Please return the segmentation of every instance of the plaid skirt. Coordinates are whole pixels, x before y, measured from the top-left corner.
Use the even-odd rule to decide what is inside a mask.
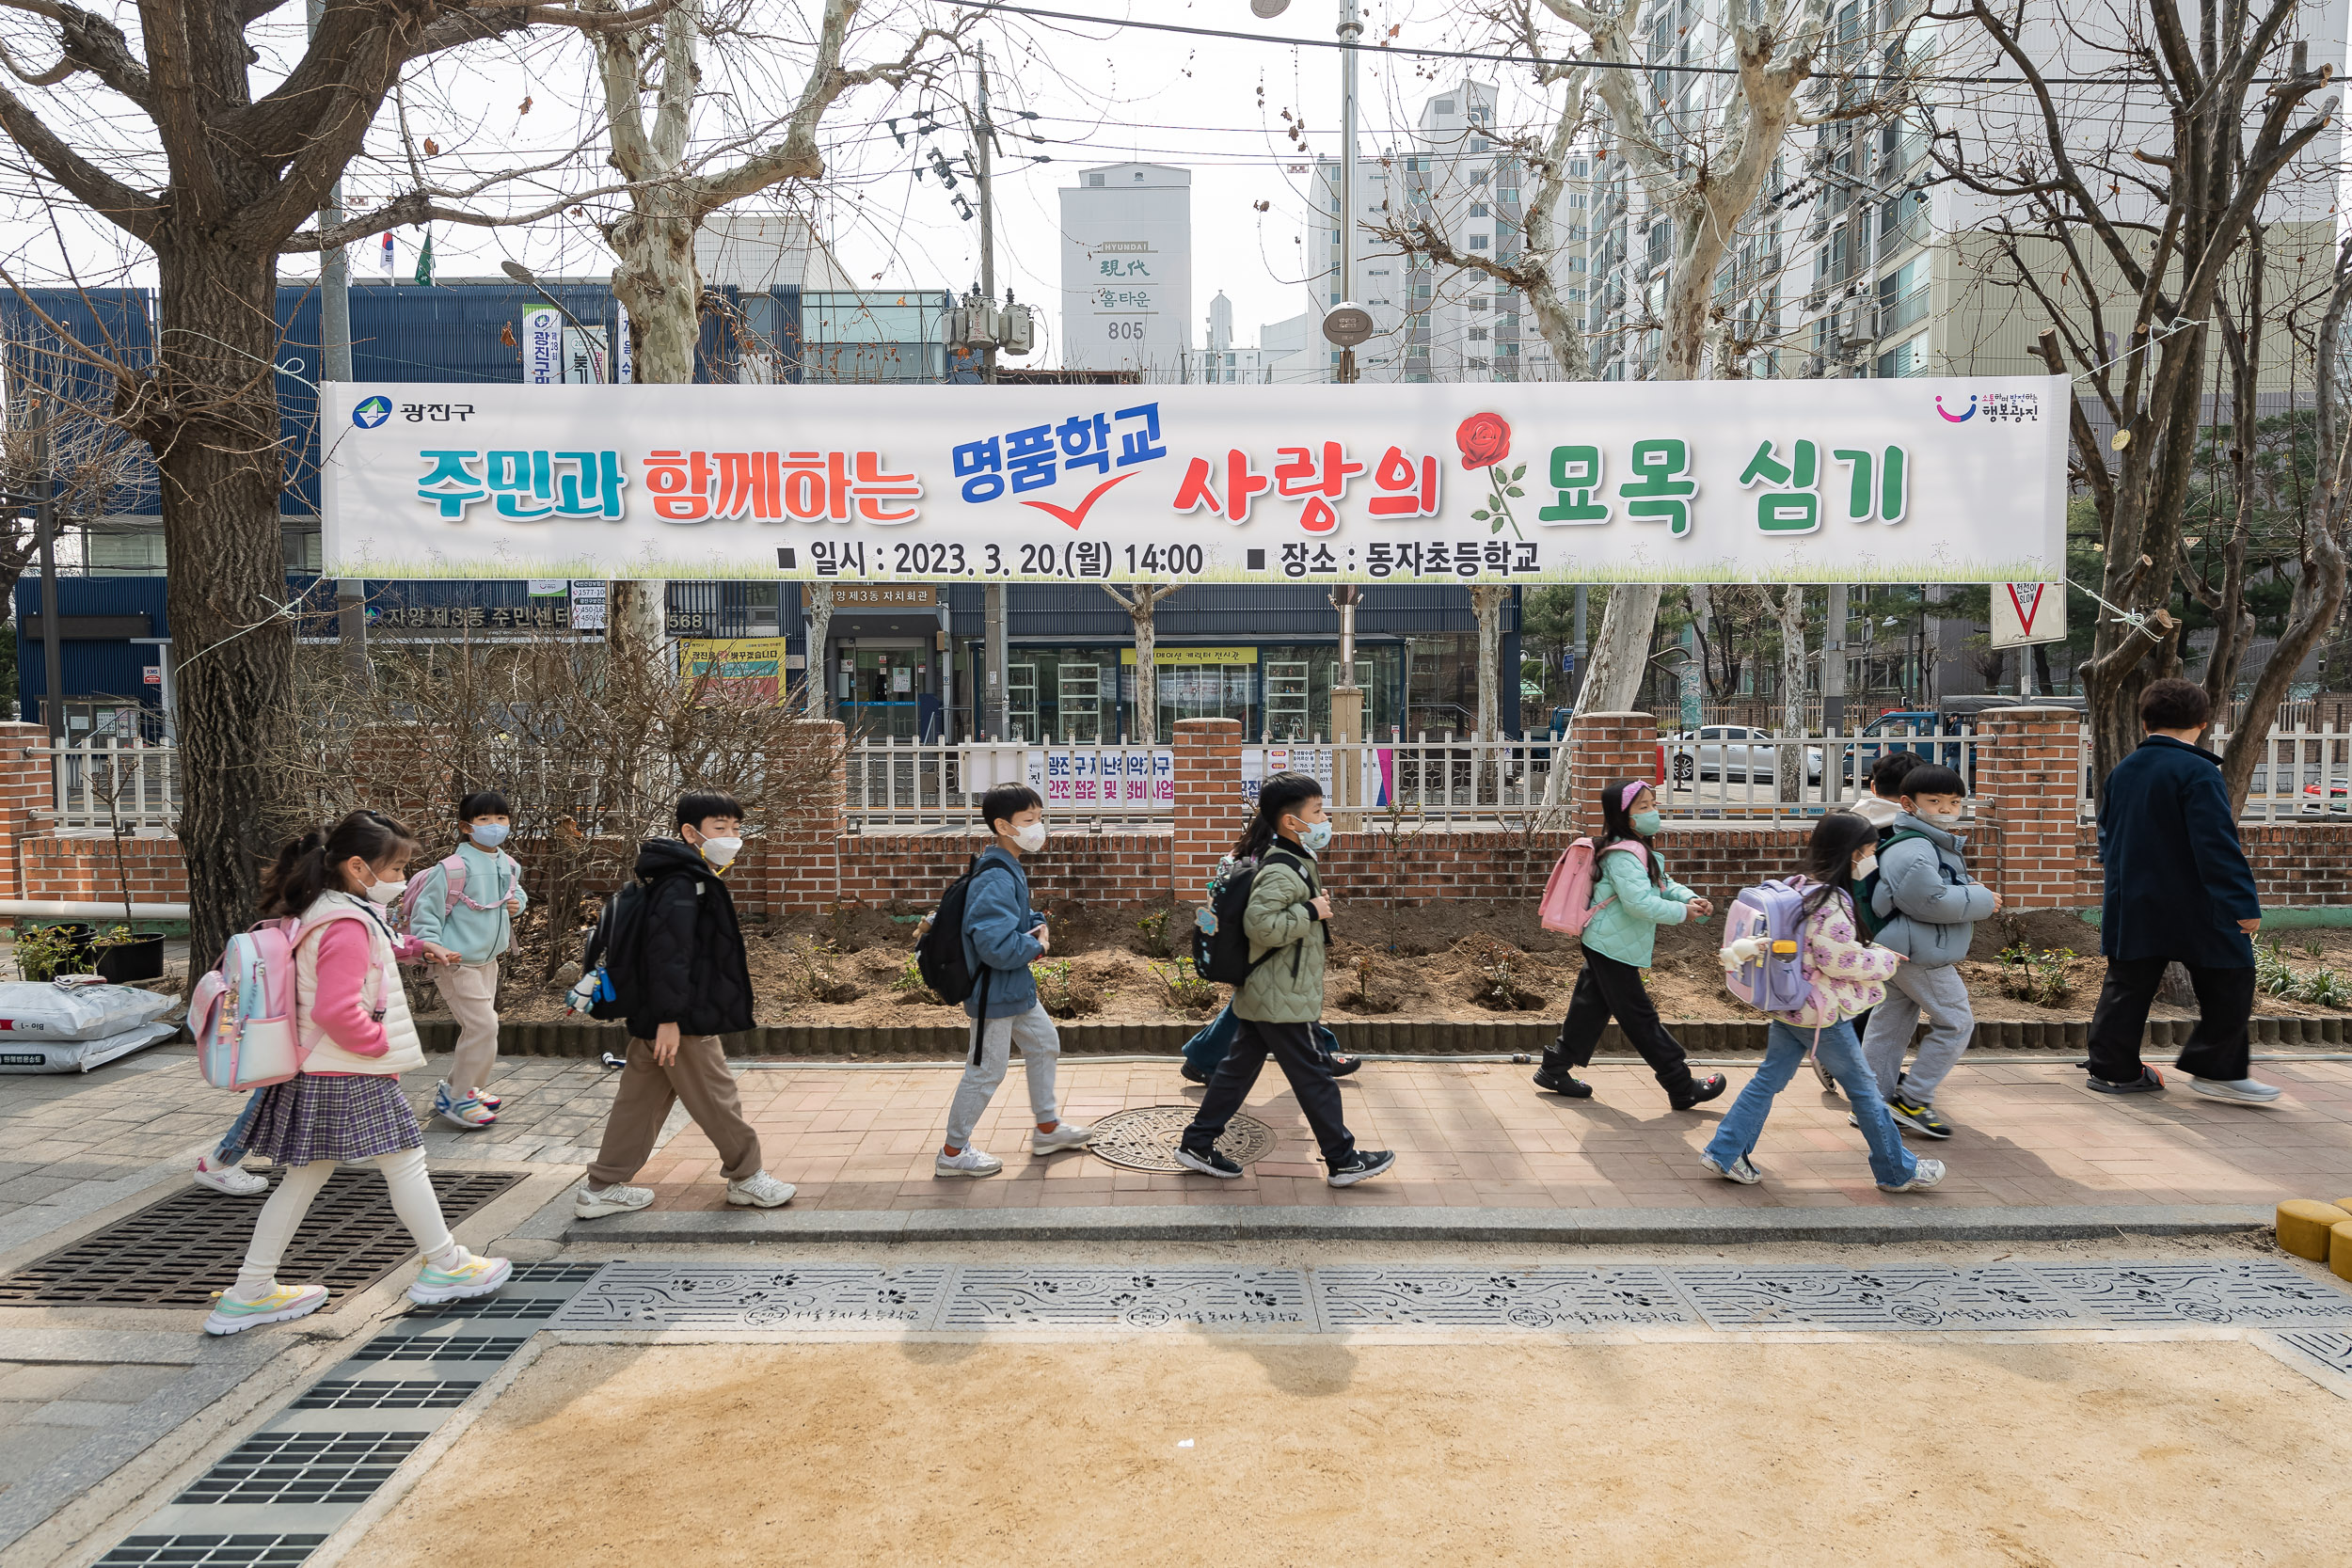
[[[352,1163],[405,1148],[422,1147],[421,1130],[403,1093],[397,1077],[390,1075],[305,1075],[262,1089],[246,1144],[250,1150],[286,1167],[325,1160]]]

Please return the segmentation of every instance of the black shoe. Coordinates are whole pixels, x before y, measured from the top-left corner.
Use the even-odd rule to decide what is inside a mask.
[[[1205,1085],[1210,1082],[1210,1075],[1200,1072],[1187,1060],[1183,1063],[1180,1069],[1183,1077],[1190,1083]]]
[[[1670,1107],[1676,1111],[1687,1111],[1720,1097],[1727,1087],[1727,1077],[1716,1072],[1703,1079],[1694,1079],[1691,1088],[1685,1094],[1670,1096]]]
[[[1395,1154],[1389,1150],[1367,1150],[1359,1148],[1355,1150],[1344,1160],[1329,1167],[1327,1181],[1333,1188],[1349,1186],[1382,1174],[1391,1168],[1395,1161]]]
[[[1326,1064],[1334,1079],[1348,1076],[1359,1070],[1362,1065],[1362,1057],[1349,1057],[1334,1053],[1325,1058]]]
[[[1953,1129],[1935,1113],[1931,1105],[1914,1102],[1899,1095],[1886,1102],[1889,1114],[1898,1125],[1932,1139],[1947,1139],[1953,1135]]]
[[[1565,1054],[1554,1051],[1547,1051],[1543,1055],[1538,1070],[1534,1076],[1534,1082],[1540,1089],[1568,1098],[1581,1100],[1592,1098],[1592,1085],[1574,1077]]]
[[[1180,1146],[1174,1155],[1180,1164],[1194,1172],[1220,1179],[1237,1179],[1243,1175],[1243,1166],[1213,1148],[1200,1149]]]
[[[2087,1086],[2094,1092],[2110,1095],[2131,1095],[2162,1092],[2164,1086],[2160,1075],[2152,1068],[2144,1068],[2141,1077],[2135,1081],[2120,1083],[2110,1081],[2092,1075],[2087,1081]]]

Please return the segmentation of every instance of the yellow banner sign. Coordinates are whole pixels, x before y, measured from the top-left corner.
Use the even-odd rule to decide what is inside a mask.
[[[832,607],[835,611],[886,609],[932,609],[938,602],[938,589],[932,584],[876,583],[845,583],[834,584],[832,589]],[[809,603],[809,586],[804,584],[802,589],[802,602],[804,607]]]
[[[1163,644],[1155,647],[1154,659],[1157,666],[1207,665],[1255,665],[1258,661],[1258,650],[1253,646],[1173,646]],[[1120,649],[1120,662],[1127,667],[1136,664],[1136,651],[1132,647]]]
[[[680,639],[677,643],[680,674],[689,679],[707,679],[711,692],[731,702],[781,704],[789,691],[785,639],[775,637],[733,639]]]

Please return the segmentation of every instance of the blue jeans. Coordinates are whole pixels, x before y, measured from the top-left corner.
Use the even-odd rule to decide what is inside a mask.
[[[260,1107],[262,1090],[257,1088],[248,1099],[238,1118],[217,1147],[215,1163],[221,1168],[235,1167],[246,1158],[253,1122]]]
[[[1850,1022],[1843,1021],[1820,1032],[1818,1056],[1847,1097],[1867,1141],[1873,1178],[1882,1184],[1899,1185],[1912,1179],[1916,1162],[1904,1147]],[[1775,1020],[1770,1025],[1766,1057],[1722,1119],[1705,1152],[1724,1168],[1754,1150],[1775,1098],[1792,1080],[1814,1043],[1814,1034]]]

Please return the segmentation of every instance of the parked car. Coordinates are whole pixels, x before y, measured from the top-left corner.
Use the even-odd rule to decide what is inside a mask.
[[[2352,779],[2337,778],[2323,783],[2314,782],[2306,785],[2302,792],[2304,799],[2300,808],[2303,813],[2352,813]]]
[[[1855,774],[1865,778],[1883,753],[1913,751],[1931,760],[1961,772],[1974,790],[1974,748],[1938,743],[1935,736],[1973,736],[1986,714],[2022,706],[2064,707],[2082,713],[2088,705],[2079,697],[2036,697],[2028,703],[2011,694],[1989,694],[1949,698],[1934,709],[1889,709],[1861,727],[1853,750]]]
[[[1677,785],[1699,780],[1718,780],[1724,782],[1771,782],[1777,777],[1776,749],[1772,732],[1737,725],[1712,725],[1666,736],[1661,742],[1661,755],[1666,759]],[[1808,747],[1805,752],[1806,783],[1818,784],[1822,776],[1823,757],[1820,749]]]

